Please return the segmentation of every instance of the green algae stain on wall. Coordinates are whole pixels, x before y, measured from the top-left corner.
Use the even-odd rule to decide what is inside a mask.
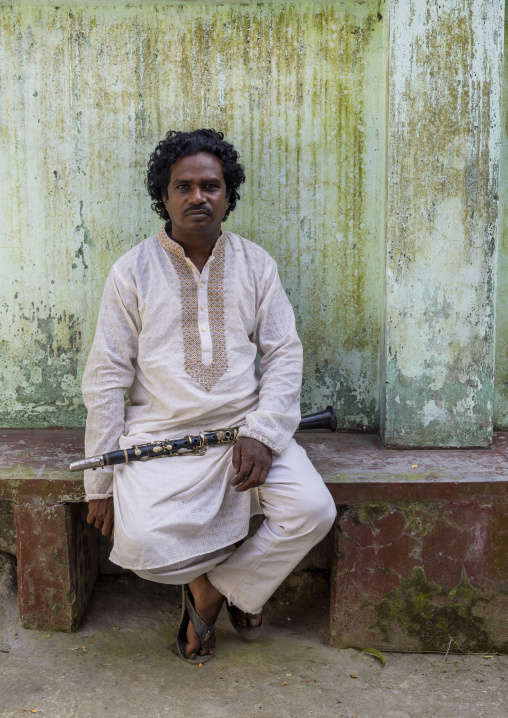
[[[349,13],[339,12],[334,5],[289,6],[273,40],[270,33],[275,21],[257,29],[258,56],[251,70],[255,86],[265,90],[266,105],[251,103],[249,109],[262,131],[263,145],[260,153],[255,138],[242,137],[245,162],[250,171],[244,195],[257,197],[257,203],[243,203],[230,223],[247,236],[261,242],[277,260],[282,279],[294,307],[305,353],[302,406],[305,411],[332,403],[336,406],[340,425],[349,429],[378,428],[378,378],[384,188],[384,134],[385,30],[379,3],[368,3],[363,6],[348,5]],[[273,73],[270,67],[275,42],[289,46],[287,63]]]
[[[378,425],[378,380],[384,192],[385,63],[386,29],[384,2],[339,2],[206,5],[147,4],[135,7],[79,5],[39,6],[22,3],[4,9],[0,29],[0,57],[4,65],[19,68],[0,77],[0,177],[6,190],[0,194],[0,214],[8,220],[0,231],[0,250],[4,276],[0,298],[1,337],[9,360],[0,371],[0,383],[4,399],[0,421],[5,426],[80,425],[84,419],[79,382],[94,331],[100,297],[107,272],[117,257],[160,227],[144,189],[145,162],[156,143],[169,128],[216,127],[239,148],[248,177],[239,205],[227,227],[263,245],[277,260],[283,282],[294,308],[305,351],[303,410],[335,404],[342,427],[375,430]]]

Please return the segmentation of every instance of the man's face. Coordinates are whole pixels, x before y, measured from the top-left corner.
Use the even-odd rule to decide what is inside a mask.
[[[227,203],[226,186],[222,172],[220,160],[215,156],[204,152],[180,158],[173,164],[167,190],[167,196],[162,198],[171,220],[171,233],[175,239],[184,238],[186,234],[193,234],[201,231],[208,232],[219,231],[220,226],[227,209]]]

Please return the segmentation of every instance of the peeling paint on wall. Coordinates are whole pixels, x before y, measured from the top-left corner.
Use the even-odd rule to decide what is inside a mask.
[[[393,0],[390,18],[386,273],[386,334],[383,367],[383,432],[386,443],[399,446],[488,446],[492,438],[495,259],[500,131],[500,99],[503,51],[503,0],[442,0]]]
[[[0,369],[2,426],[82,425],[84,417],[79,383],[93,335],[100,296],[107,272],[117,257],[159,228],[144,188],[145,162],[156,143],[169,128],[216,127],[239,147],[248,178],[238,207],[227,227],[265,246],[277,260],[284,285],[293,304],[305,350],[303,410],[334,404],[344,428],[376,430],[379,421],[378,382],[384,194],[386,5],[380,0],[359,3],[347,0],[335,3],[265,3],[214,5],[147,3],[135,6],[82,2],[53,4],[20,2],[0,10],[0,63],[15,70],[0,75],[0,216],[0,260],[1,264],[0,329],[4,360]]]

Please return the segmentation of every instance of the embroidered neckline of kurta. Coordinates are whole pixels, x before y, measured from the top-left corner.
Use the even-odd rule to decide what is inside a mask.
[[[213,250],[213,261],[210,266],[208,282],[208,306],[210,333],[213,350],[213,362],[207,366],[202,363],[201,346],[198,319],[198,302],[197,287],[192,270],[187,263],[183,248],[168,236],[163,226],[157,237],[159,243],[168,253],[179,279],[182,310],[182,330],[186,373],[198,382],[209,393],[213,387],[228,370],[225,325],[224,298],[224,276],[226,241],[226,234],[222,232]]]

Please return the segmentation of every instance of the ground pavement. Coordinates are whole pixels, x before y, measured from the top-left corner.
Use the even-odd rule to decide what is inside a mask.
[[[325,644],[329,608],[318,596],[328,596],[323,576],[316,576],[313,595],[305,600],[297,584],[288,584],[266,610],[263,638],[252,644],[243,643],[230,626],[224,609],[217,628],[218,645],[216,658],[201,667],[185,665],[175,654],[175,637],[180,611],[180,590],[146,582],[129,575],[103,577],[97,585],[83,627],[75,634],[51,633],[23,629],[19,627],[15,594],[1,601],[0,638],[0,718],[21,718],[35,713],[42,718],[229,718],[499,718],[508,717],[508,656],[486,655],[387,654],[385,668],[376,657],[353,650],[334,650]]]

